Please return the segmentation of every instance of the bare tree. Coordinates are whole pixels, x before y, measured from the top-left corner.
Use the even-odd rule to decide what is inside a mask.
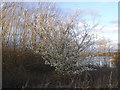
[[[41,54],[45,61],[45,63],[55,67],[57,71],[61,72],[62,73],[75,73],[78,69],[78,71],[83,70],[83,66],[87,64],[86,60],[88,60],[88,56],[90,56],[90,49],[91,47],[94,43],[94,35],[92,32],[97,26],[97,24],[91,25],[87,23],[87,19],[86,21],[81,14],[81,12],[77,11],[69,15],[65,15],[60,9],[58,9],[54,3],[42,3],[42,2],[37,4],[37,8],[33,8],[31,9],[24,7],[24,3],[4,3],[3,7],[2,8],[2,15],[1,19],[2,27],[2,35],[4,43],[10,44],[12,40],[14,45],[15,45],[20,48],[26,48],[26,47],[31,49],[36,53],[37,53]],[[22,14],[20,13],[23,12]]]
[[[95,36],[91,33],[97,26],[97,24],[93,25],[88,24],[86,20],[82,19],[82,18],[79,11],[76,12],[71,15],[63,15],[57,11],[58,9],[51,4],[48,9],[45,5],[44,15],[43,13],[44,19],[40,13],[41,16],[39,16],[37,24],[40,28],[39,27],[40,33],[40,42],[38,45],[37,51],[35,52],[39,52],[43,57],[46,61],[45,63],[50,65],[56,67],[56,70],[61,72],[64,73],[74,73],[78,70],[79,71],[83,69],[82,67],[83,65],[87,65],[86,60],[88,59],[90,46],[93,45],[94,37]],[[56,13],[50,13],[51,11]],[[44,20],[40,22],[39,22],[40,20]],[[38,10],[40,9],[38,6]]]

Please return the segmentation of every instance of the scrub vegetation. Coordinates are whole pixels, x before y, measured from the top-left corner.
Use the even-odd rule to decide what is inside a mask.
[[[1,25],[0,32],[1,30],[0,36],[2,39],[2,69],[3,79],[2,84],[3,88],[117,88],[118,86],[117,68],[119,67],[118,62],[119,53],[101,53],[96,52],[95,44],[96,44],[96,39],[95,30],[98,29],[98,23],[92,25],[88,23],[84,16],[80,10],[76,10],[75,12],[66,14],[62,12],[62,10],[57,7],[55,3],[45,3],[41,2],[36,4],[37,7],[27,7],[25,3],[5,3],[1,3],[0,14],[1,12],[1,22],[0,20]],[[113,68],[104,66],[102,67],[92,64],[90,61],[92,57],[103,55],[107,56],[111,56],[115,54],[114,61],[115,67]],[[94,23],[94,18],[93,20]]]

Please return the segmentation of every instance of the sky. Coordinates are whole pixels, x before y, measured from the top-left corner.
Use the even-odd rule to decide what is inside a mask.
[[[74,12],[72,11],[76,11],[74,10],[78,9],[83,12],[83,13],[87,15],[88,14],[92,13],[93,15],[97,15],[96,21],[100,24],[99,25],[100,28],[103,27],[102,30],[98,30],[98,37],[102,38],[103,37],[108,40],[109,39],[112,43],[113,44],[116,46],[118,45],[118,2],[56,2],[57,7],[63,11],[64,13],[69,14]],[[36,5],[32,3],[33,6],[37,6]]]
[[[100,37],[104,36],[107,39],[111,40],[113,44],[117,44],[118,42],[118,2],[61,2],[57,3],[57,6],[66,12],[70,12],[71,10],[71,12],[79,8],[81,10],[89,14],[90,12],[98,15],[99,21],[99,25],[102,26],[103,26],[103,28],[100,32],[100,36],[99,34]]]
[[[97,12],[101,17],[102,24],[106,24],[113,20],[118,20],[118,13],[117,15],[118,11],[118,3],[116,2],[62,2],[57,4],[60,8],[65,9],[69,9],[74,10],[78,8],[80,8],[82,10],[93,10]]]

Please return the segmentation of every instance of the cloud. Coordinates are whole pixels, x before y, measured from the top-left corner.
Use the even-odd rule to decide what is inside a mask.
[[[117,23],[114,23],[114,24],[110,23],[108,24],[102,28],[102,26],[101,25],[98,25],[98,27],[97,26],[95,32],[93,31],[93,33],[97,34],[97,40],[99,40],[99,39],[104,37],[106,40],[110,40],[113,46],[115,46],[116,47],[118,45],[118,24]],[[83,24],[82,23],[79,23],[79,25],[82,28],[83,27]],[[90,26],[92,26],[92,24]],[[101,28],[102,28],[102,29]]]
[[[114,43],[118,43],[118,24],[115,24],[115,21],[114,24],[109,24],[105,26],[104,27],[101,31],[101,36],[102,34],[105,38],[110,40]]]
[[[97,9],[83,9],[85,10],[81,10],[81,15],[86,16],[86,15],[99,16],[100,17],[99,13]]]
[[[99,28],[103,27],[100,25],[97,27],[97,34],[98,40],[103,37],[107,40],[110,40],[113,45],[113,46],[117,46],[118,44],[118,23],[117,23],[113,22],[115,23],[110,23],[106,25],[100,30]]]
[[[118,24],[110,24],[105,26],[104,26],[102,30],[103,32],[110,33],[118,32]]]
[[[112,20],[114,21],[110,21],[110,24],[120,24],[120,21],[116,20]]]

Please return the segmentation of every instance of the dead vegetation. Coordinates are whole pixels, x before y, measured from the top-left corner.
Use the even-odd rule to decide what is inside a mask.
[[[67,15],[65,16],[61,14],[58,8],[56,8],[55,4],[51,3],[39,3],[38,5],[39,7],[31,10],[24,6],[25,3],[2,3],[3,5],[1,9],[1,26],[2,32],[0,33],[2,38],[2,66],[3,72],[2,70],[3,78],[3,88],[29,88],[27,87],[34,88],[66,88],[95,88],[99,88],[103,87],[110,88],[117,87],[118,83],[117,82],[117,70],[110,68],[102,68],[92,65],[91,64],[90,68],[94,68],[97,70],[90,71],[86,69],[81,73],[73,74],[76,70],[83,68],[87,66],[89,68],[88,64],[84,63],[88,56],[91,56],[90,51],[94,49],[92,49],[94,42],[94,35],[90,32],[97,27],[97,24],[90,26],[84,19],[78,18],[80,17],[78,12],[72,15]],[[83,26],[79,27],[79,19],[80,19],[82,25]],[[82,55],[79,53],[87,53],[88,54]],[[79,64],[78,62],[79,59]]]

